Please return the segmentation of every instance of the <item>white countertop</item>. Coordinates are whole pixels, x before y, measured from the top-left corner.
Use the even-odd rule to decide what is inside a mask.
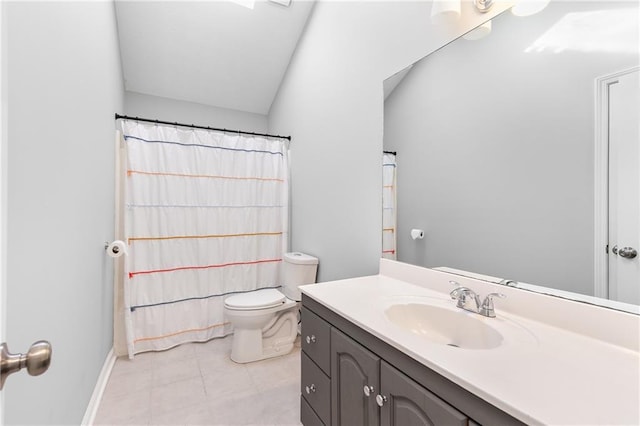
[[[392,323],[385,317],[384,310],[393,303],[420,302],[444,306],[456,306],[447,293],[382,275],[301,286],[302,292],[384,341],[502,410],[527,424],[570,425],[636,425],[640,424],[640,355],[637,351],[501,310],[500,301],[496,301],[496,318],[487,318],[471,313],[501,333],[504,339],[501,345],[492,349],[463,349],[432,342]]]

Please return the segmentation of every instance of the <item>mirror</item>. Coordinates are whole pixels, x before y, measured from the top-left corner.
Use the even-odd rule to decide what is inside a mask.
[[[614,291],[597,283],[596,259],[612,259],[606,240],[599,244],[603,226],[597,208],[606,198],[596,192],[607,178],[596,167],[601,159],[602,122],[595,122],[605,98],[596,95],[608,76],[639,66],[638,3],[601,1],[555,2],[534,16],[518,17],[507,11],[492,20],[492,33],[476,41],[460,38],[385,80],[384,150],[397,152],[396,162],[395,253],[399,261],[496,281],[509,280],[518,287],[637,313],[640,295],[640,258],[628,259],[635,271],[620,283],[631,288],[631,298],[611,297]],[[411,238],[411,229],[424,229],[424,238]],[[636,216],[640,208],[640,200],[628,200]],[[635,243],[640,239],[639,227],[628,238]],[[634,173],[640,185],[637,160]],[[638,100],[637,89],[631,94]]]

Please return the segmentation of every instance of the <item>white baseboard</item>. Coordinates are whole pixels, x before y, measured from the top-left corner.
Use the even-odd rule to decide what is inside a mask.
[[[101,400],[116,359],[113,348],[112,348],[107,355],[105,362],[99,376],[92,395],[86,410],[81,424],[84,426],[89,426],[93,425]]]

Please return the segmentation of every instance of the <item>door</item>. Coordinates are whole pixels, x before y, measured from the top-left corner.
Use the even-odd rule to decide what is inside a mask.
[[[436,425],[467,426],[469,418],[408,377],[382,360],[380,378],[382,388],[377,402],[380,407],[380,426],[419,426]]]
[[[379,387],[379,372],[380,358],[350,338],[333,328],[331,336],[331,378],[332,417],[331,424],[335,426],[369,425],[374,426],[379,425],[379,412],[375,400]]]
[[[6,220],[7,214],[7,180],[6,176],[8,132],[7,127],[7,57],[7,21],[4,0],[0,4],[0,366],[2,374],[0,378],[0,426],[5,423],[5,410],[4,385],[12,379],[7,379],[8,375],[23,369],[28,370],[20,374],[40,375],[48,369],[51,357],[51,347],[49,343],[44,341],[37,342],[30,348],[21,348],[27,353],[9,353],[9,347],[4,344],[7,330],[6,325],[7,321],[6,308],[7,282],[6,278],[7,250]]]
[[[5,342],[6,312],[5,305],[6,301],[5,262],[5,237],[4,233],[5,207],[5,184],[6,184],[4,163],[6,156],[6,93],[5,89],[6,71],[5,50],[6,36],[5,32],[6,30],[4,14],[4,2],[0,2],[0,342]],[[0,426],[4,425],[4,395],[0,390]]]
[[[609,272],[609,299],[632,304],[640,304],[640,258],[637,253],[640,247],[640,72],[636,70],[619,76],[609,87],[609,215],[609,250],[608,254]]]

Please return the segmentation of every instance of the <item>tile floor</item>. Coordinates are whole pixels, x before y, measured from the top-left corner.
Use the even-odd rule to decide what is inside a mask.
[[[115,363],[96,416],[94,425],[299,425],[300,347],[299,338],[293,351],[285,356],[247,364],[237,364],[229,359],[231,336],[204,343],[185,344],[167,351],[139,354],[132,361],[121,357]]]

